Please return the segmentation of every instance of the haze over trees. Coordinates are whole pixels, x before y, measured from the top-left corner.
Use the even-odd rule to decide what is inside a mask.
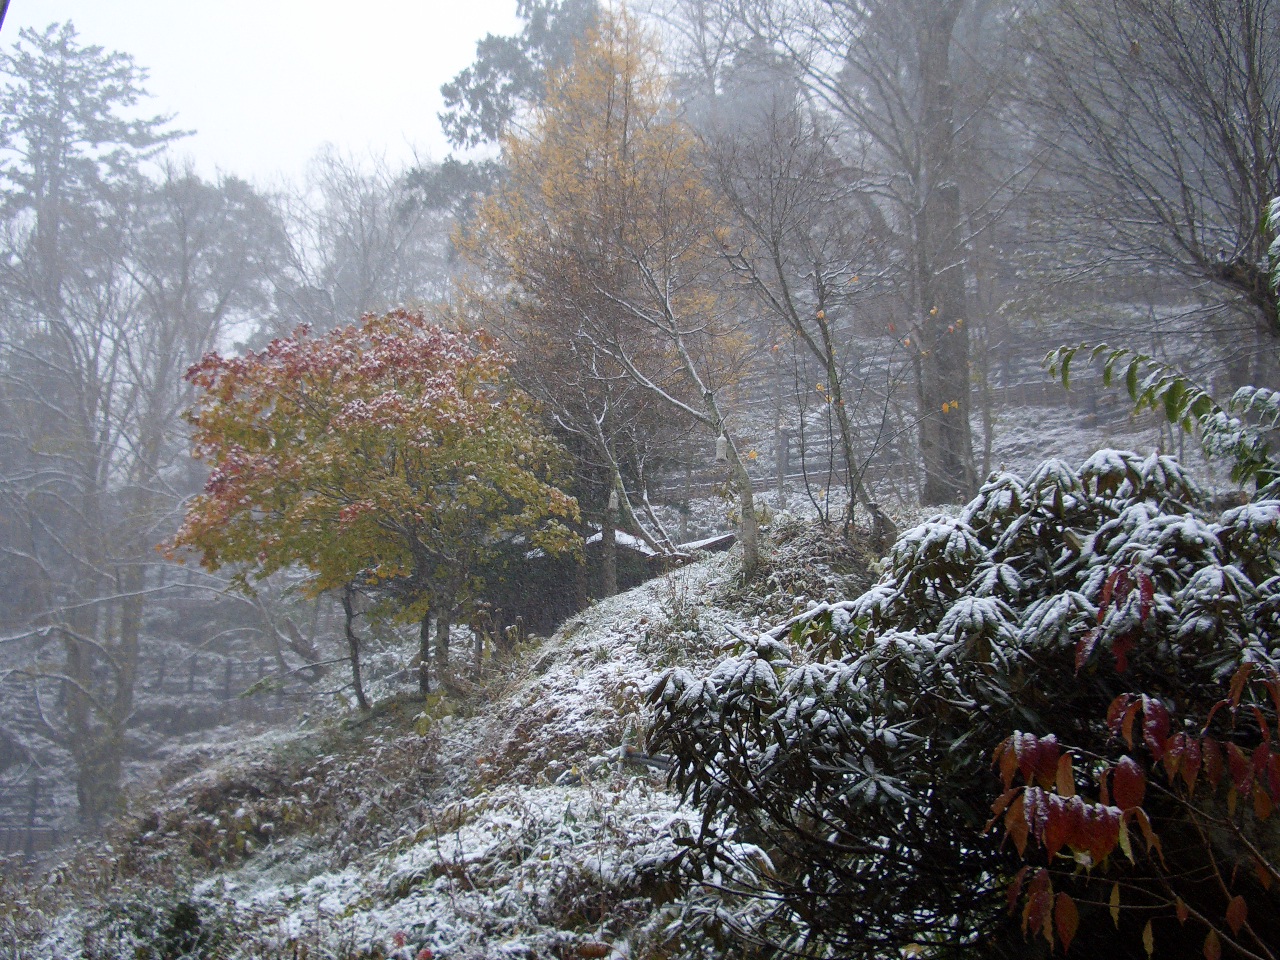
[[[614,875],[598,863],[590,917],[603,931],[622,884],[635,915],[650,911],[652,955],[1005,957],[1046,950],[1276,957],[1280,870],[1272,817],[1280,796],[1277,456],[1280,256],[1280,0],[1015,4],[996,0],[654,0],[638,13],[578,0],[520,0],[521,32],[480,41],[473,64],[445,85],[444,130],[465,155],[403,169],[322,150],[304,183],[269,193],[230,175],[209,182],[171,159],[178,123],[142,110],[145,74],[128,56],[84,44],[70,24],[22,33],[0,64],[0,787],[45,779],[86,833],[107,824],[178,735],[231,721],[274,696],[275,718],[339,711],[350,693],[366,731],[408,702],[416,737],[447,718],[457,732],[554,660],[522,660],[523,615],[581,616],[558,640],[582,684],[622,635],[653,678],[548,707],[547,724],[585,730],[589,712],[627,714],[606,754],[521,768],[490,743],[447,748],[454,800],[511,778],[631,805],[606,779],[632,761],[666,772],[670,849]],[[699,539],[731,529],[737,544],[705,597],[670,596],[641,611],[623,597],[605,639],[589,600],[694,558]],[[255,852],[236,815],[190,848],[222,865]],[[1146,453],[1103,451],[1064,462],[1050,443],[1152,436]],[[430,886],[416,866],[389,886],[400,900]],[[795,533],[794,510],[810,511],[822,533]],[[418,825],[395,834],[395,856],[419,842]],[[538,739],[518,723],[492,740]],[[179,723],[175,698],[206,711]],[[918,526],[920,507],[956,508]],[[1062,346],[1118,336],[1113,348]],[[1030,472],[992,471],[1010,456]]]

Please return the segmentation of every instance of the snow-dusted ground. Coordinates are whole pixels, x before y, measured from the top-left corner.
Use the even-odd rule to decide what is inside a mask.
[[[220,757],[188,757],[189,775],[175,783],[111,850],[81,856],[100,865],[104,856],[130,863],[135,879],[84,890],[66,873],[58,882],[79,904],[61,912],[49,893],[43,942],[33,956],[67,958],[83,956],[87,928],[100,956],[132,956],[131,946],[165,925],[139,922],[143,904],[190,898],[209,929],[234,930],[235,956],[332,956],[471,957],[632,956],[635,939],[662,937],[661,870],[680,850],[675,841],[698,815],[665,790],[661,773],[638,758],[648,691],[672,663],[707,666],[738,633],[760,627],[760,617],[729,608],[737,559],[725,554],[708,557],[627,593],[595,604],[565,624],[555,637],[524,653],[506,676],[495,678],[487,705],[428,701],[428,710],[380,736],[377,715],[335,746],[317,733],[283,733],[228,747]]]
[[[740,635],[756,633],[818,602],[844,599],[868,585],[874,559],[820,538],[787,511],[804,514],[808,496],[793,489],[783,502],[768,494],[773,526],[760,578],[749,594],[737,586],[737,554],[711,556],[619,596],[596,603],[463,700],[393,698],[372,719],[264,735],[242,741],[176,752],[167,790],[139,808],[137,821],[107,849],[87,850],[10,915],[0,910],[0,936],[40,931],[40,946],[22,957],[68,958],[85,956],[87,935],[98,958],[133,956],[132,945],[165,933],[166,909],[188,898],[208,931],[220,931],[235,944],[226,956],[390,957],[654,956],[676,904],[664,904],[662,868],[672,861],[696,811],[682,808],[664,787],[661,771],[640,762],[648,690],[675,663],[697,674],[706,671]],[[1028,408],[998,436],[991,462],[1025,474],[1048,454],[1075,461],[1105,442],[1149,452],[1164,442],[1158,429],[1142,423],[1091,431],[1075,411]],[[904,528],[920,514],[897,517]]]

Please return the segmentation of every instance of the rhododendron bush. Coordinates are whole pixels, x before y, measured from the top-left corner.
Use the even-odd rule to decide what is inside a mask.
[[[1276,739],[1280,650],[1280,502],[1266,498],[1222,513],[1171,458],[1102,450],[1077,469],[1048,460],[1030,478],[997,474],[957,516],[936,518],[905,534],[888,557],[882,581],[861,597],[825,606],[750,641],[705,677],[674,669],[655,690],[652,747],[674,756],[673,784],[703,810],[702,830],[688,841],[682,869],[685,880],[704,882],[733,854],[728,839],[758,843],[773,859],[727,893],[770,905],[764,920],[739,933],[815,956],[885,956],[902,949],[927,955],[1006,956],[1070,949],[1071,955],[1274,956],[1280,939],[1280,815],[1280,743]]]

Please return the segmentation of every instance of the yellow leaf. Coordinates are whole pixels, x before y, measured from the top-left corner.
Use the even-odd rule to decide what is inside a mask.
[[[1110,912],[1114,924],[1118,929],[1120,917],[1120,887],[1118,882],[1113,884],[1109,900]]]
[[[1119,826],[1119,845],[1126,856],[1131,862],[1136,862],[1133,853],[1128,830],[1125,821],[1121,820]]]
[[[1075,796],[1074,774],[1072,763],[1072,754],[1064,753],[1059,760],[1056,776],[1056,788],[1059,795],[1068,798]]]
[[[1154,938],[1153,934],[1152,921],[1148,920],[1144,928],[1142,937],[1143,941],[1143,945],[1148,957],[1152,956],[1154,949]]]

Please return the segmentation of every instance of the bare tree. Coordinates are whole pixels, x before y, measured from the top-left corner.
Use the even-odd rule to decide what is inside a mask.
[[[858,312],[867,310],[879,285],[876,276],[888,269],[862,207],[868,202],[859,178],[838,155],[834,132],[823,118],[795,103],[772,102],[757,95],[754,118],[733,110],[731,120],[714,125],[709,153],[719,184],[739,228],[727,235],[723,253],[736,274],[753,293],[769,318],[792,334],[822,371],[825,400],[836,422],[848,493],[845,517],[846,531],[853,522],[855,505],[861,505],[871,519],[873,538],[883,549],[893,540],[891,525],[864,480],[866,462],[885,441],[890,390],[871,395],[858,383],[846,392],[845,362],[855,342],[871,340],[865,331],[858,335]],[[864,438],[859,428],[864,419],[871,435]]]
[[[308,323],[323,331],[351,322],[366,313],[386,310],[395,306],[443,300],[449,289],[449,237],[453,221],[448,211],[423,203],[416,185],[422,171],[396,171],[377,158],[366,165],[327,146],[311,161],[305,188],[282,201],[291,239],[288,275],[281,281],[277,299],[276,333],[287,333],[300,323]]]
[[[902,342],[912,353],[923,477],[921,496],[928,504],[964,498],[976,483],[970,424],[969,287],[969,238],[996,211],[991,194],[977,190],[967,172],[979,159],[981,119],[992,115],[1006,75],[1000,39],[1008,31],[1005,5],[987,0],[668,0],[665,13],[676,18],[697,63],[729,69],[738,51],[752,47],[786,59],[809,101],[840,120],[844,159],[859,169],[866,200],[860,213],[890,251],[894,278],[906,301],[910,322]]]
[[[6,401],[2,432],[9,457],[0,473],[6,518],[3,557],[30,591],[20,617],[5,620],[8,639],[30,651],[18,674],[25,676],[46,735],[66,748],[75,764],[81,816],[93,824],[115,810],[121,785],[125,735],[131,720],[148,600],[169,586],[154,545],[163,537],[182,487],[182,370],[213,345],[236,312],[262,304],[258,254],[250,253],[266,207],[242,184],[205,185],[187,172],[169,168],[155,184],[142,176],[140,163],[168,140],[163,118],[140,122],[119,119],[139,97],[141,74],[127,57],[79,46],[69,25],[39,33],[27,31],[4,67],[13,81],[5,90],[6,208],[0,382]]]
[[[1191,0],[1177,4],[1146,0],[1110,0],[1100,3],[1054,0],[1026,23],[1025,42],[1036,80],[1025,87],[1034,122],[1033,134],[1051,150],[1049,223],[1062,229],[1047,238],[1073,266],[1138,275],[1155,271],[1187,279],[1190,289],[1215,291],[1237,317],[1217,323],[1218,343],[1229,356],[1235,354],[1236,379],[1273,376],[1280,321],[1276,288],[1267,278],[1265,206],[1280,189],[1280,3],[1275,0]],[[1249,370],[1252,353],[1259,363]]]

